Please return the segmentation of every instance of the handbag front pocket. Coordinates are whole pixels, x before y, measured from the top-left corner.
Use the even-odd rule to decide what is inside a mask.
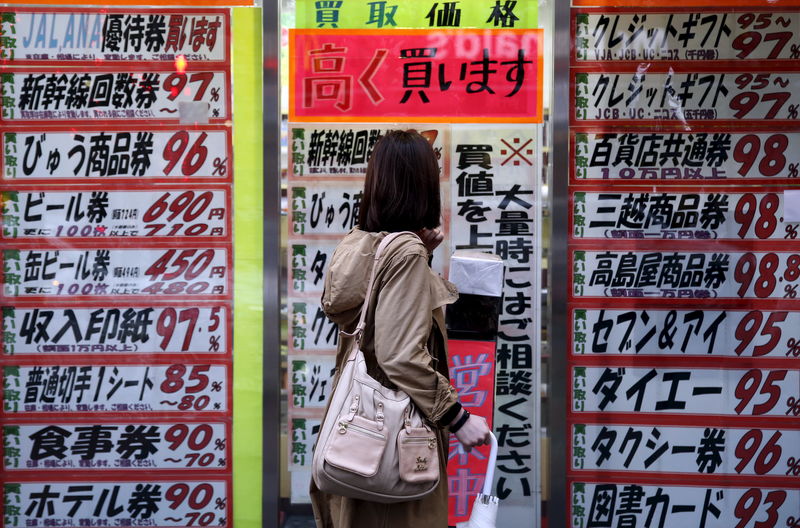
[[[325,454],[325,461],[334,467],[367,477],[374,476],[378,471],[386,444],[386,436],[379,431],[377,422],[371,421],[359,416],[354,416],[351,421],[345,416],[341,416],[339,420],[335,431]]]
[[[434,482],[439,478],[439,465],[436,435],[428,428],[405,428],[398,434],[398,454],[400,470],[400,478],[406,482],[411,483]]]

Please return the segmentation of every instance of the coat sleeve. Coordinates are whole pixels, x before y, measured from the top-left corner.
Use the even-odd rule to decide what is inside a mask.
[[[375,310],[374,345],[377,362],[390,381],[409,395],[413,402],[430,421],[436,423],[458,403],[457,393],[446,377],[434,369],[433,358],[427,348],[427,340],[432,328],[431,293],[427,255],[413,253],[394,257],[388,264],[379,292]]]

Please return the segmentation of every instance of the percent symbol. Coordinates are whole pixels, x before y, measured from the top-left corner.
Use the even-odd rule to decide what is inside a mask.
[[[794,457],[790,457],[787,461],[787,466],[788,468],[785,474],[793,476],[800,476],[800,459],[795,459]]]
[[[211,91],[211,100],[214,102],[218,101],[220,96],[220,89],[218,88],[212,88]]]
[[[221,510],[225,509],[226,505],[226,498],[217,498],[215,502],[215,509],[220,510]]]
[[[787,520],[786,526],[789,528],[800,528],[800,517],[797,518],[790,516]]]
[[[220,392],[222,389],[222,383],[220,382],[216,382],[216,381],[211,383],[211,391],[214,392]]]
[[[785,293],[784,298],[788,298],[793,299],[797,297],[797,285],[786,285],[784,288]]]
[[[800,47],[796,44],[795,44],[791,46],[790,57],[790,58],[795,59],[800,58]]]
[[[798,229],[796,225],[790,224],[785,226],[785,230],[786,234],[784,238],[789,239],[796,239],[798,234]]]
[[[214,352],[219,351],[220,346],[219,341],[219,337],[217,336],[210,336],[209,339],[209,351],[213,351]]]
[[[786,354],[787,358],[789,356],[797,357],[800,356],[800,342],[794,338],[790,338],[787,343],[789,349]]]
[[[788,107],[789,118],[792,119],[797,119],[799,114],[800,114],[800,105],[796,104],[793,104]]]
[[[786,415],[800,416],[800,400],[794,397],[790,397],[786,400],[787,408]]]
[[[223,159],[219,157],[216,157],[213,162],[214,169],[211,175],[217,175],[224,176],[227,171],[227,167],[228,159],[227,157]]]
[[[215,450],[224,450],[226,446],[226,440],[224,439],[216,439],[215,442]]]
[[[794,178],[798,177],[799,174],[800,176],[800,168],[797,163],[792,163],[788,165],[789,176],[790,178]]]

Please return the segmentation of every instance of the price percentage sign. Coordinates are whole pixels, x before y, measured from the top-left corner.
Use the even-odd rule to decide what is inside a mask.
[[[215,445],[214,449],[217,450],[221,451],[225,449],[226,445],[226,440],[224,439],[216,439],[215,441]]]
[[[788,107],[788,112],[790,120],[791,119],[797,119],[799,114],[800,114],[800,105],[796,104],[793,104]]]
[[[800,356],[800,342],[794,338],[790,338],[787,343],[788,349],[786,356],[791,356],[796,357]]]
[[[785,293],[784,298],[788,298],[793,299],[797,297],[797,285],[787,285],[783,288]]]
[[[790,457],[787,461],[787,466],[788,468],[785,474],[788,476],[800,476],[800,459],[795,459],[794,457]]]
[[[800,416],[800,399],[793,397],[789,397],[786,402],[787,406],[787,411],[784,413],[787,415]]]
[[[227,157],[223,159],[219,157],[216,157],[213,162],[214,169],[211,175],[216,175],[218,174],[222,176],[226,175],[227,169],[227,165],[228,159]]]
[[[216,352],[220,350],[219,336],[210,336],[209,339],[209,351],[212,352]]]
[[[795,225],[790,224],[785,226],[785,233],[786,233],[784,237],[786,239],[791,239],[793,240],[797,238],[798,233],[798,229],[796,225]]]
[[[788,165],[789,178],[797,178],[800,173],[800,168],[798,167],[798,163],[792,163]]]
[[[214,392],[220,392],[222,389],[222,383],[220,382],[212,382],[211,387],[211,391]]]
[[[800,528],[800,517],[797,518],[790,516],[787,520],[786,526],[789,528]]]
[[[211,101],[216,103],[219,99],[220,95],[220,89],[218,88],[212,88],[211,91]]]
[[[791,59],[795,59],[800,58],[800,47],[796,44],[791,45],[790,56]]]
[[[217,498],[215,501],[215,509],[220,510],[224,510],[226,507],[226,503],[227,499],[225,498]]]

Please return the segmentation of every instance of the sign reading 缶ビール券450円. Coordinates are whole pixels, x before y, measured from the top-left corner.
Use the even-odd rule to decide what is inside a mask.
[[[480,122],[535,123],[542,121],[542,90],[543,68],[542,30],[472,30],[464,29],[444,31],[416,30],[357,30],[337,31],[310,29],[290,31],[291,62],[290,85],[290,120],[307,122],[334,121],[369,122],[396,122],[399,118],[407,122]]]

